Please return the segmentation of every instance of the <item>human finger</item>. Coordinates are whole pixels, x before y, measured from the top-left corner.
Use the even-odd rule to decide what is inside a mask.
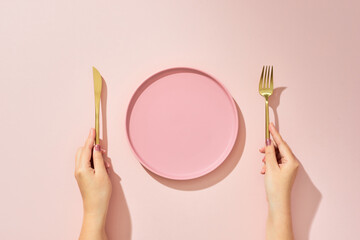
[[[267,145],[265,149],[265,153],[266,169],[270,169],[274,170],[279,168],[278,165],[276,157],[275,147],[274,146],[270,139],[267,140]]]
[[[282,143],[284,143],[284,142],[280,134],[275,127],[273,123],[271,123],[269,127],[269,130],[278,148]]]
[[[260,148],[259,151],[261,153],[265,153],[265,146],[264,146]]]
[[[104,160],[101,152],[101,148],[100,145],[95,145],[93,152],[93,158],[95,173],[101,173],[106,172]]]
[[[266,166],[264,164],[263,166],[260,173],[263,174],[267,173],[266,172]]]
[[[80,165],[85,166],[91,166],[90,160],[91,160],[92,151],[95,139],[95,129],[92,128],[89,133],[88,137],[84,145],[81,158],[81,162]]]
[[[105,166],[106,168],[110,168],[111,165],[108,161],[104,160],[105,164]]]
[[[269,129],[271,134],[273,138],[276,143],[280,153],[280,155],[281,155],[285,157],[290,159],[288,160],[294,160],[294,158],[291,150],[289,147],[283,139],[275,127],[273,123],[271,123]]]
[[[80,159],[82,151],[82,147],[80,147],[79,149],[78,147],[75,157],[75,169],[79,169],[78,168],[80,164]]]

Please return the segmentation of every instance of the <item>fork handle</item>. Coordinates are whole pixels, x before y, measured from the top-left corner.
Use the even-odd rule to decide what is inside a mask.
[[[266,98],[265,103],[265,140],[271,139],[270,138],[269,127],[269,109],[268,98]]]

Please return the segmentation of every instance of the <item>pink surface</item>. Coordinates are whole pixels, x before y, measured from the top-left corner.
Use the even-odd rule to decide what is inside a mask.
[[[116,174],[111,174],[114,187],[107,228],[111,239],[156,240],[209,240],[264,239],[267,210],[261,167],[262,156],[257,150],[264,142],[264,99],[258,94],[257,89],[262,65],[273,64],[276,93],[271,99],[271,120],[275,121],[283,135],[302,164],[293,192],[293,214],[296,239],[357,239],[360,234],[360,188],[360,161],[357,149],[360,145],[359,75],[360,49],[360,1],[244,1],[240,0],[178,1],[159,0],[151,1],[22,1],[15,0],[0,2],[0,61],[1,83],[0,106],[1,112],[0,239],[76,239],[80,229],[82,214],[81,198],[73,174],[76,148],[83,144],[90,127],[94,125],[93,86],[91,66],[97,66],[107,85],[103,99],[104,127],[101,132]],[[231,93],[238,106],[240,134],[230,155],[217,169],[205,176],[194,180],[178,181],[165,179],[144,170],[129,147],[124,126],[127,106],[136,88],[152,74],[174,66],[185,66],[205,71],[221,81]]]
[[[127,135],[131,146],[141,163],[151,171],[161,176],[172,179],[192,179],[205,175],[220,165],[227,157],[234,145],[238,131],[238,119],[236,106],[230,94],[221,83],[203,72],[194,69],[184,68],[174,68],[157,73],[145,81],[135,92],[128,107],[126,122]]]

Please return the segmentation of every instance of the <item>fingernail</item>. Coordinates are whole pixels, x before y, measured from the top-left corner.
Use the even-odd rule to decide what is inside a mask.
[[[266,139],[266,146],[272,145],[271,144],[271,139]]]
[[[95,147],[94,147],[96,151],[101,151],[101,146],[99,145],[95,145]]]

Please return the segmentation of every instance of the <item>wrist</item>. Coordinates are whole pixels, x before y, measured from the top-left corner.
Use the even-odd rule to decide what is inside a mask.
[[[105,204],[97,202],[88,202],[84,201],[83,204],[83,213],[84,218],[91,219],[91,221],[102,223],[104,222],[105,224],[108,208],[108,204]]]
[[[291,223],[291,207],[290,198],[284,198],[282,199],[278,199],[275,201],[269,202],[268,211],[268,219],[275,225],[279,224],[283,224],[285,222]]]
[[[84,212],[83,219],[83,226],[90,227],[95,230],[97,231],[101,231],[105,230],[106,219],[106,215],[102,214],[92,213]]]
[[[279,196],[275,198],[268,201],[268,206],[269,214],[270,216],[285,215],[290,214],[291,205],[290,196]]]
[[[80,240],[107,239],[106,235],[105,224],[105,218],[99,216],[94,214],[89,214],[84,212],[83,221],[82,227],[79,239]]]

